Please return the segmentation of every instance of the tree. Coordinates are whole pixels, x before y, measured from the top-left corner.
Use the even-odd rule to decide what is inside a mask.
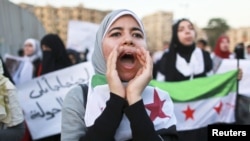
[[[230,28],[231,27],[227,24],[226,20],[225,20],[221,18],[214,18],[210,19],[207,25],[208,26],[203,29],[206,33],[208,37],[208,42],[209,44],[212,48],[213,49],[215,45],[217,38],[221,35],[226,33]]]

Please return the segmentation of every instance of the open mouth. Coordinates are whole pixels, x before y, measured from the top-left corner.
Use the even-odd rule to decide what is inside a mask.
[[[135,63],[136,59],[135,54],[129,52],[121,54],[119,58],[119,62],[121,66],[127,69],[130,69],[134,67],[135,65]]]

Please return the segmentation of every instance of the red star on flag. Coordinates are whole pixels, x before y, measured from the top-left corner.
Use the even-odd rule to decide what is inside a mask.
[[[186,110],[181,111],[185,114],[185,120],[188,120],[189,118],[194,119],[193,116],[193,114],[195,110],[191,109],[189,105],[188,105]]]
[[[162,110],[165,100],[161,101],[161,99],[160,99],[158,94],[156,90],[154,88],[154,102],[150,104],[145,105],[146,108],[151,111],[150,116],[150,118],[153,122],[157,116],[158,117],[162,118],[169,117],[170,119],[170,116],[166,115]]]
[[[217,107],[215,106],[214,108],[217,113],[220,114],[220,113],[222,109],[223,103],[220,101],[219,105]]]

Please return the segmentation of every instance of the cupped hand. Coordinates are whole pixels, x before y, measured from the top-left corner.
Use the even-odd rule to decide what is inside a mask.
[[[107,80],[110,90],[110,92],[111,92],[121,97],[125,98],[125,89],[120,79],[117,71],[116,66],[117,59],[119,55],[119,51],[118,47],[115,47],[111,52],[108,57],[107,62],[107,70],[106,74]]]

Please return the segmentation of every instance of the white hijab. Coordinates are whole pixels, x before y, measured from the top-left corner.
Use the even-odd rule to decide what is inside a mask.
[[[32,45],[34,51],[32,55],[30,56],[26,56],[29,57],[30,61],[32,62],[38,58],[40,58],[41,60],[42,56],[42,52],[40,46],[40,44],[38,40],[31,38],[27,38],[29,39],[25,40],[23,47],[24,49],[25,47],[25,45],[29,43]]]
[[[92,63],[94,67],[95,72],[98,74],[103,74],[103,76],[106,72],[106,64],[103,53],[102,48],[102,43],[103,39],[107,32],[110,26],[120,17],[124,15],[131,15],[136,20],[143,32],[145,38],[143,39],[146,39],[146,35],[144,31],[144,27],[142,22],[141,21],[135,13],[129,10],[125,9],[119,9],[121,10],[117,10],[113,11],[106,16],[100,25],[100,26],[97,32],[95,42],[94,50],[92,56]]]

